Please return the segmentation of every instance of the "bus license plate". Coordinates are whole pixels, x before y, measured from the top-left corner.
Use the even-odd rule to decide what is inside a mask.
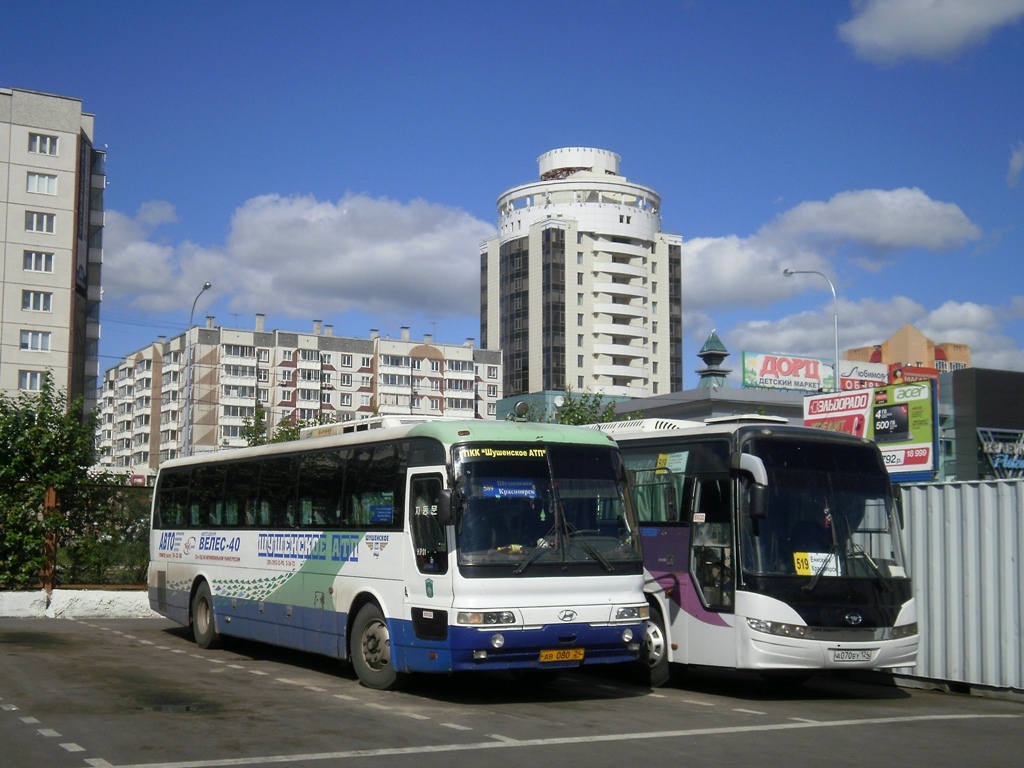
[[[870,650],[832,650],[832,660],[835,662],[867,662],[871,660],[872,654]]]
[[[549,662],[581,661],[584,657],[585,649],[581,648],[574,648],[572,649],[541,650],[539,658],[540,663]]]

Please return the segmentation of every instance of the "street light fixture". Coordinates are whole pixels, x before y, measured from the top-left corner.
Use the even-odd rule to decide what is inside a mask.
[[[794,270],[786,268],[783,271],[784,276],[789,277],[798,274],[814,274],[820,276],[827,282],[832,293],[834,305],[834,351],[833,384],[834,391],[839,391],[840,387],[839,376],[839,364],[840,360],[839,355],[838,328],[838,307],[836,291],[834,285],[827,275],[819,271],[811,270]]]
[[[184,422],[183,452],[185,456],[191,455],[191,423],[192,393],[194,373],[193,347],[191,335],[195,308],[199,298],[206,291],[212,287],[211,282],[206,281],[192,303],[187,334],[187,371]]]

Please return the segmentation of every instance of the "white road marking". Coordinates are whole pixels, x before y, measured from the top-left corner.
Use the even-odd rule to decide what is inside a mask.
[[[455,730],[460,731],[468,731],[473,729],[468,726],[461,725],[456,723],[441,723],[442,726]]]
[[[236,669],[244,669],[244,666],[236,664],[229,664],[227,665],[229,668]]]
[[[0,705],[0,709],[7,711],[15,711],[19,708],[15,705],[11,704],[4,704]]]
[[[93,766],[93,768],[113,768],[112,764],[104,759],[100,758],[91,758],[84,761],[87,765]]]
[[[798,722],[809,723],[817,723],[821,721],[812,719],[792,717],[788,719]]]
[[[18,719],[27,724],[37,724],[41,722],[38,719],[34,717],[22,717]]]
[[[503,743],[509,744],[513,743],[517,743],[519,742],[515,739],[498,734],[488,734],[489,737]]]
[[[682,703],[692,704],[702,706],[712,707],[716,705],[711,702],[707,702],[703,701],[688,699],[684,699]]]
[[[59,737],[62,735],[56,731],[52,729],[38,729],[37,732],[41,735],[45,737]]]
[[[414,713],[400,713],[404,716],[412,719],[421,720],[429,720],[430,718],[426,716],[420,714]]]
[[[415,747],[371,749],[289,755],[275,755],[190,761],[133,764],[118,766],[118,768],[220,768],[230,766],[242,766],[352,759],[380,756],[392,756],[416,754],[430,754],[500,749],[538,747],[654,739],[681,738],[802,729],[847,727],[862,728],[867,725],[879,725],[960,720],[1022,718],[1015,714],[964,714],[960,715],[930,715],[833,721],[816,723],[781,723],[753,726],[704,728],[684,730],[589,735],[508,741],[493,740],[485,742],[431,745]]]
[[[340,694],[334,694],[334,697],[344,700],[351,701],[356,701],[356,698],[348,695]]]
[[[81,752],[86,751],[85,748],[80,746],[74,743],[63,743],[59,745],[64,749],[69,752]]]
[[[268,675],[269,673],[259,670],[249,670],[250,673],[255,675],[264,676]]]
[[[760,711],[740,708],[734,708],[733,711],[740,713],[756,715],[767,715],[767,712]]]

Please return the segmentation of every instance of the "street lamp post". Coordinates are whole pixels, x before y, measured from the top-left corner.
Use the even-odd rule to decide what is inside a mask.
[[[839,364],[840,360],[839,355],[838,326],[838,307],[836,291],[834,285],[827,275],[819,271],[809,270],[793,270],[788,268],[783,270],[784,276],[789,277],[798,274],[814,274],[823,278],[828,284],[832,293],[834,305],[834,352],[833,385],[834,391],[839,391],[840,387],[839,376]]]
[[[192,420],[191,416],[193,379],[194,375],[193,346],[191,338],[191,330],[193,326],[194,311],[199,298],[204,292],[211,288],[211,282],[205,282],[193,302],[190,313],[189,324],[187,332],[187,371],[184,422],[183,452],[185,456],[191,455],[191,430]]]

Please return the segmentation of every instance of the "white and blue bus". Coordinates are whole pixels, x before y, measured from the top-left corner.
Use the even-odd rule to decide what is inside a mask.
[[[149,601],[154,610],[192,629],[197,644],[214,648],[227,635],[348,659],[363,685],[380,689],[395,688],[409,672],[446,673],[468,670],[507,670],[526,680],[548,681],[566,668],[634,660],[639,656],[647,615],[639,535],[619,453],[610,437],[586,428],[477,420],[420,423],[213,453],[167,461],[160,468],[154,495],[150,544]]]
[[[749,416],[712,419],[702,423],[650,418],[598,426],[617,441],[628,469],[641,532],[651,613],[643,654],[654,686],[668,681],[671,663],[760,671],[765,677],[801,680],[820,670],[909,668],[915,664],[919,638],[915,602],[903,555],[898,487],[892,485],[878,447],[869,440],[816,429],[786,425],[782,418]]]

